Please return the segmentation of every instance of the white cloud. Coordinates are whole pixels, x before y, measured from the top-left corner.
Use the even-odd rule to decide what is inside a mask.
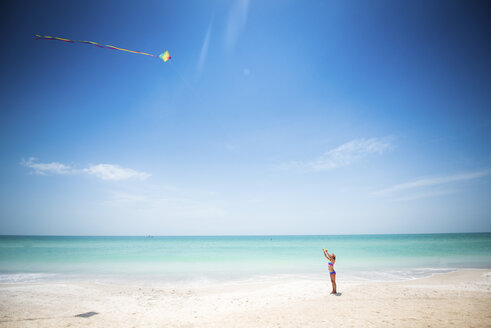
[[[360,139],[356,139],[343,144],[326,152],[318,158],[314,160],[305,162],[295,162],[288,166],[290,167],[305,168],[316,171],[322,171],[334,169],[336,168],[350,165],[362,159],[371,155],[379,155],[384,153],[393,149],[394,147],[390,142],[388,138],[371,138],[367,139],[364,138]]]
[[[198,63],[198,73],[201,73],[203,69],[206,59],[209,47],[209,45],[211,34],[211,30],[213,22],[213,18],[210,23],[206,34],[203,43],[200,54],[199,62]]]
[[[490,170],[480,170],[482,171],[469,172],[454,174],[454,175],[435,177],[427,178],[423,178],[408,182],[395,185],[372,193],[375,195],[385,196],[388,195],[395,194],[407,191],[411,191],[416,189],[429,188],[439,186],[456,182],[461,182],[481,178],[487,176],[491,173]]]
[[[34,173],[43,175],[50,174],[66,175],[69,174],[80,174],[84,173],[95,176],[104,180],[114,180],[112,181],[123,180],[133,178],[138,178],[142,180],[147,178],[151,175],[145,172],[141,172],[128,168],[124,168],[118,165],[110,164],[103,164],[91,165],[87,168],[81,169],[75,169],[70,166],[58,162],[46,163],[39,163],[36,158],[30,157],[27,161],[22,159],[21,164],[34,170]]]
[[[94,175],[101,179],[106,180],[123,180],[136,177],[142,180],[147,179],[150,175],[144,172],[139,172],[132,169],[120,167],[121,166],[110,164],[99,164],[97,165],[92,165],[87,168],[83,171],[91,175]]]
[[[32,169],[36,175],[37,174],[44,175],[50,173],[63,175],[68,174],[72,174],[75,172],[70,166],[62,164],[57,162],[45,163],[36,163],[37,159],[35,157],[31,157],[27,160],[22,159],[21,164]]]
[[[231,50],[235,45],[238,39],[240,34],[246,25],[248,12],[249,0],[236,0],[234,5],[229,14],[226,31],[226,42],[227,50]]]

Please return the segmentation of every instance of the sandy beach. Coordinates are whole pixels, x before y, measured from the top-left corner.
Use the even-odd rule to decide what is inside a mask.
[[[487,270],[460,270],[455,272],[402,282],[343,282],[342,276],[338,281],[338,295],[330,295],[330,285],[327,280],[297,277],[267,278],[194,287],[182,285],[159,287],[151,286],[121,285],[75,282],[65,283],[5,284],[0,287],[0,327],[453,327],[491,327],[491,272]]]

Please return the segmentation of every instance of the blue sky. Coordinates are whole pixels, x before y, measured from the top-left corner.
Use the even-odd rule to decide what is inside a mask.
[[[114,235],[321,234],[453,232],[491,231],[491,45],[490,10],[488,2],[434,1],[233,1],[122,1],[44,2],[14,1],[2,2],[1,107],[0,234]],[[166,64],[155,58],[85,45],[34,39],[37,34],[92,41],[155,54],[168,50],[173,58]]]

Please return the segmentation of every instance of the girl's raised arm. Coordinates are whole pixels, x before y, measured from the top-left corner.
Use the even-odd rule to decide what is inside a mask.
[[[330,258],[328,254],[328,251],[325,249],[323,249],[323,252],[325,256],[329,261],[330,259]]]

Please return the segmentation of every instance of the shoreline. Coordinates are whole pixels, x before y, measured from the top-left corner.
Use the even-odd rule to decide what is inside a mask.
[[[0,327],[86,327],[90,326],[107,327],[235,327],[325,327],[329,325],[345,327],[377,327],[382,326],[405,327],[446,327],[453,325],[460,327],[491,327],[491,270],[481,269],[460,269],[450,273],[435,274],[429,277],[395,282],[338,282],[338,295],[329,295],[331,285],[327,279],[290,278],[240,281],[198,286],[171,286],[164,287],[133,285],[102,284],[91,282],[38,283],[24,284],[0,284]],[[78,316],[85,314],[89,317]]]
[[[107,273],[103,274],[93,273],[82,274],[64,273],[0,273],[0,286],[18,285],[88,283],[127,286],[143,286],[166,287],[176,285],[194,287],[204,285],[232,284],[252,281],[317,280],[329,279],[328,271],[321,273],[266,273],[250,275],[197,275],[177,278],[178,275],[169,276],[153,274],[154,275],[112,274]],[[471,271],[476,270],[491,271],[491,267],[455,268],[422,268],[408,269],[404,268],[373,271],[351,271],[339,270],[337,279],[345,284],[403,282],[427,278],[436,275],[447,274],[463,270]]]

